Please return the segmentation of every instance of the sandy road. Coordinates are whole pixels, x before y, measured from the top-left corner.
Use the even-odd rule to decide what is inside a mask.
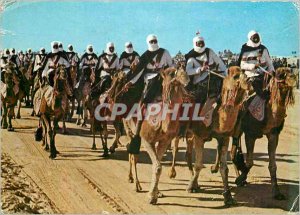
[[[1,131],[1,146],[2,152],[6,153],[19,165],[23,166],[23,170],[47,196],[51,201],[53,206],[58,213],[149,213],[154,214],[221,213],[225,214],[238,213],[261,213],[274,214],[287,213],[291,207],[294,200],[299,193],[299,147],[298,143],[299,111],[299,104],[289,110],[286,125],[280,137],[280,142],[277,152],[277,160],[279,184],[282,191],[288,198],[284,201],[271,200],[271,189],[268,168],[268,159],[266,138],[261,139],[256,142],[255,155],[255,165],[252,169],[248,181],[250,185],[237,189],[234,184],[234,170],[229,163],[230,184],[234,195],[239,204],[235,207],[229,208],[223,208],[222,186],[220,174],[210,174],[210,164],[214,162],[216,141],[205,144],[205,167],[201,172],[199,179],[201,193],[190,194],[185,191],[190,176],[184,160],[185,143],[181,143],[178,158],[177,179],[169,179],[167,173],[170,163],[170,151],[164,158],[162,174],[159,187],[165,197],[159,199],[158,205],[153,206],[148,204],[147,192],[149,188],[151,177],[151,169],[150,160],[146,152],[142,152],[139,159],[140,163],[138,167],[140,181],[143,188],[142,192],[136,194],[134,184],[128,183],[128,155],[125,148],[120,148],[108,159],[99,158],[101,150],[91,151],[92,139],[88,128],[77,127],[74,123],[66,123],[69,130],[69,135],[58,134],[56,139],[57,149],[61,152],[55,160],[49,159],[40,142],[35,142],[33,132],[38,122],[36,117],[30,117],[30,109],[22,108],[22,119],[14,120],[15,132]],[[100,137],[97,141],[97,145],[100,149]],[[111,144],[112,135],[110,135],[109,144]]]

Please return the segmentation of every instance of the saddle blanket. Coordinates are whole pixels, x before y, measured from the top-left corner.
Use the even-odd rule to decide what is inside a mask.
[[[262,121],[264,119],[265,113],[265,100],[260,97],[261,96],[256,95],[249,105],[248,109],[254,118],[258,120],[258,121]]]

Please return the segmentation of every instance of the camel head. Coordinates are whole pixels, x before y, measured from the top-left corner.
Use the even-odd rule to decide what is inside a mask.
[[[292,73],[291,69],[286,67],[281,67],[276,70],[274,77],[271,79],[270,84],[270,88],[271,96],[270,101],[269,101],[272,106],[280,106],[285,108],[289,105],[293,105],[295,101],[294,98],[294,94],[293,89],[296,85],[296,81],[297,79],[296,74]]]
[[[162,82],[163,88],[162,97],[164,102],[167,103],[182,103],[185,97],[190,97],[190,96],[186,90],[185,87],[188,83],[189,81],[189,77],[182,67],[181,67],[177,69],[175,68],[170,68],[163,70],[161,70],[161,76],[163,80],[163,84]]]
[[[235,108],[240,106],[241,105],[246,94],[246,91],[249,87],[245,76],[242,72],[239,66],[233,66],[228,69],[228,76],[226,76],[223,82],[222,93],[222,106]]]
[[[4,74],[4,79],[5,83],[9,89],[13,88],[14,81],[13,83],[13,81],[14,75],[12,70],[8,68],[6,68]]]

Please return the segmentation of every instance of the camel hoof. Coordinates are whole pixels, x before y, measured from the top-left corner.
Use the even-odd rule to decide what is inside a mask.
[[[13,127],[9,127],[8,126],[7,131],[11,132],[15,130],[14,129]]]
[[[16,116],[17,119],[21,119],[21,116],[19,115]]]
[[[242,173],[241,175],[236,178],[235,183],[238,187],[244,186],[247,182],[246,183],[247,175],[248,174]]]
[[[276,186],[272,188],[272,195],[273,199],[278,200],[285,200],[286,198],[279,190],[278,186]]]
[[[86,123],[82,123],[81,126],[82,127],[87,127]]]
[[[234,200],[231,194],[230,190],[228,190],[223,193],[224,199],[224,205],[228,207],[238,204],[237,203],[235,199]]]
[[[157,200],[159,199],[155,198],[152,198],[149,200],[149,204],[156,205],[157,204]]]
[[[115,153],[115,148],[114,147],[110,147],[109,150],[111,154]]]
[[[76,124],[76,125],[80,125],[81,124],[79,119],[78,121],[77,119]]]
[[[34,117],[32,116],[34,116],[34,112],[32,112],[30,116]]]
[[[92,150],[97,150],[96,145],[93,145],[91,149]]]
[[[187,192],[190,193],[199,193],[200,191],[200,186],[198,185],[196,186],[190,186],[187,188]]]
[[[138,184],[136,184],[136,192],[141,192],[142,191],[142,187]]]
[[[99,157],[108,158],[109,156],[108,151],[106,151]]]
[[[44,149],[45,151],[49,151],[49,146],[47,144]]]
[[[129,177],[128,180],[129,183],[134,183],[134,179],[131,177]]]
[[[211,173],[213,174],[218,173],[219,168],[217,166],[213,165],[211,167]]]
[[[170,169],[169,174],[168,174],[170,179],[174,179],[176,177],[176,173],[175,169]]]
[[[57,153],[51,153],[49,157],[49,158],[54,159],[57,157],[56,154]]]

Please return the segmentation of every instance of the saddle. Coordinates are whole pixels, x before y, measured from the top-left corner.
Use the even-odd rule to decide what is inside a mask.
[[[265,106],[266,100],[262,99],[260,96],[256,95],[251,102],[248,108],[249,111],[253,117],[259,121],[263,121],[265,117]]]

